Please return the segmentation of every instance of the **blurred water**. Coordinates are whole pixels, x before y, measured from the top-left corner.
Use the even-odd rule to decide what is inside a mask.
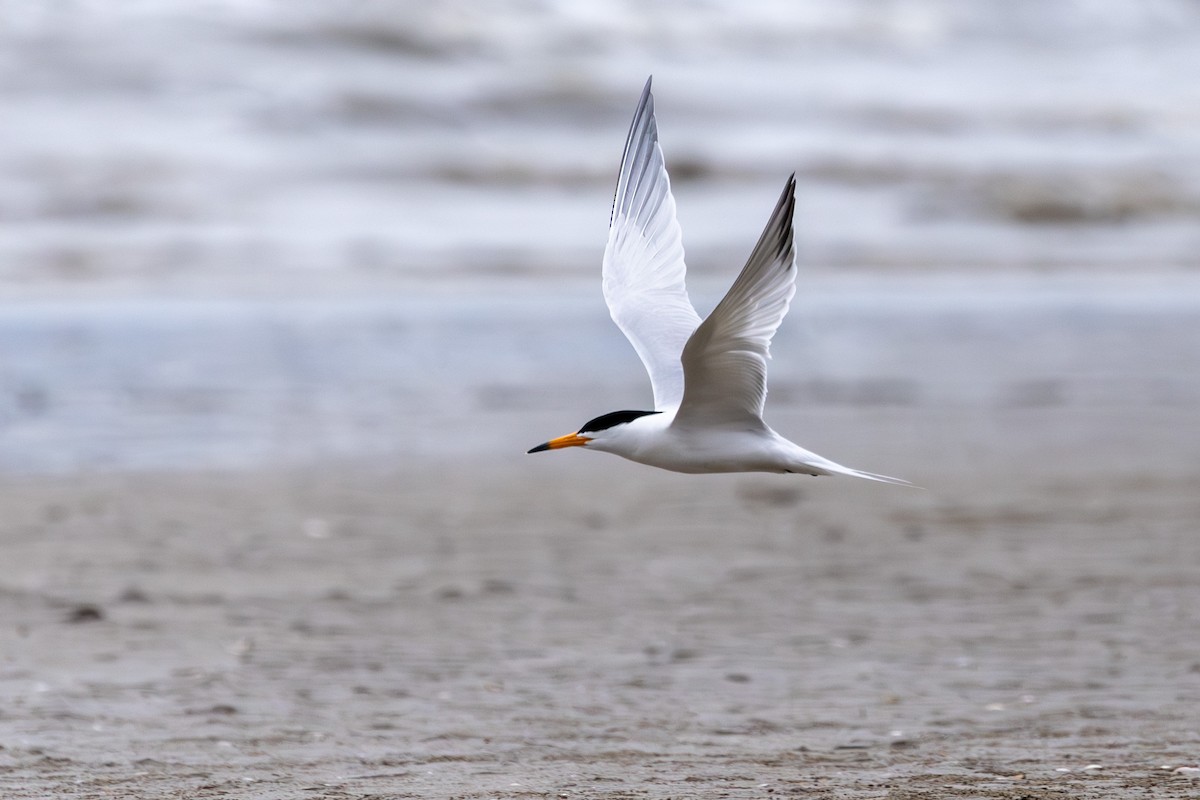
[[[945,439],[944,457],[963,461],[1015,442],[1035,456],[1040,441],[1106,458],[1186,460],[1197,448],[1178,423],[1197,403],[1200,234],[1200,5],[1192,0],[1014,0],[970,3],[930,0],[636,2],[344,0],[307,4],[270,0],[0,3],[0,467],[9,471],[295,463],[320,459],[514,453],[604,411],[649,402],[641,367],[604,313],[597,282],[613,179],[631,110],[646,74],[655,74],[660,128],[676,191],[695,297],[712,302],[745,258],[787,173],[798,170],[801,295],[778,340],[770,403],[773,422],[819,452],[828,443],[902,460],[905,445]]]
[[[962,269],[1196,267],[1200,242],[1200,5],[1191,0],[954,3],[946,0],[816,0],[738,4],[725,0],[654,3],[502,0],[494,3],[343,0],[303,5],[282,0],[28,3],[7,0],[0,10],[0,291],[313,291],[391,279],[464,282],[492,275],[591,275],[603,242],[616,160],[644,76],[656,74],[661,128],[694,273],[722,274],[744,256],[787,173],[800,171],[799,225],[807,264]]]
[[[648,381],[630,346],[608,319],[597,292],[460,294],[433,304],[425,297],[273,302],[251,300],[44,302],[11,311],[0,322],[0,468],[13,471],[302,464],[331,459],[394,461],[423,457],[516,460],[528,447],[608,410],[649,406]],[[815,280],[804,287],[774,345],[767,418],[807,444],[820,443],[925,470],[931,447],[944,467],[990,455],[1053,461],[1073,447],[1077,461],[1123,460],[1127,466],[1199,467],[1200,441],[1192,421],[1200,396],[1200,282],[1127,281],[971,280],[932,278],[888,282],[872,279]],[[924,439],[921,452],[903,455],[907,446]],[[711,301],[716,294],[704,286],[697,294]]]

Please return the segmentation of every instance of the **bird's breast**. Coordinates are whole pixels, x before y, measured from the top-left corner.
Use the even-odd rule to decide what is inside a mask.
[[[703,430],[691,431],[668,428],[651,437],[647,437],[635,451],[625,456],[632,460],[652,466],[682,473],[748,472],[753,471],[779,472],[786,471],[786,464],[771,438],[742,431]]]

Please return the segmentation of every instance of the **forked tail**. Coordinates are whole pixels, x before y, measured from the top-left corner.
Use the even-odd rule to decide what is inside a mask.
[[[826,461],[813,466],[827,474],[834,474],[855,477],[878,482],[915,488],[922,488],[906,480],[889,476],[873,473],[843,466],[834,462]]]

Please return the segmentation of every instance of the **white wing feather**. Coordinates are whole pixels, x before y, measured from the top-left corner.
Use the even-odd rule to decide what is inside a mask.
[[[684,393],[684,373],[680,358],[687,340],[701,323],[685,289],[685,266],[681,232],[676,217],[676,209],[657,134],[650,79],[645,86],[627,138],[615,194],[607,244],[603,264],[603,292],[613,320],[630,341],[649,372],[657,411],[678,406]]]
[[[793,226],[795,175],[789,181],[747,263],[724,298],[688,340],[681,355],[686,387],[674,424],[712,426],[726,424],[741,426],[760,426],[766,392],[766,370],[770,341],[786,313],[794,293],[796,276]]]

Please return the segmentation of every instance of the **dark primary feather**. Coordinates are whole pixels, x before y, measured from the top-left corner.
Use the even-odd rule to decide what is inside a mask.
[[[610,227],[618,213],[630,214],[633,201],[637,199],[636,187],[643,181],[648,171],[654,168],[654,146],[657,142],[657,128],[654,114],[653,97],[651,93],[652,75],[645,84],[634,116],[631,123],[622,155],[621,166],[615,191],[613,205],[610,215]]]

